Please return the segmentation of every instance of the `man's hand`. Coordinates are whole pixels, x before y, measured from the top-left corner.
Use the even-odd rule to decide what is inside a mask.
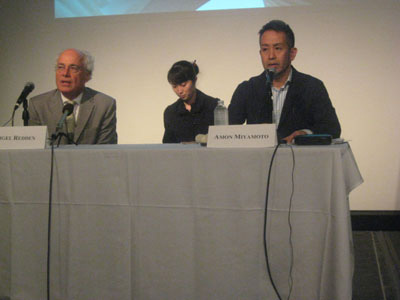
[[[307,132],[300,130],[293,132],[292,134],[282,139],[285,140],[288,144],[292,143],[292,142],[294,138],[295,137],[299,135],[303,135],[307,134]]]

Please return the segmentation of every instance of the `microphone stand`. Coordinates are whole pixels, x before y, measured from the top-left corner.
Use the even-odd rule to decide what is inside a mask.
[[[267,99],[268,101],[272,101],[272,84],[273,83],[269,82],[267,84]]]
[[[26,98],[26,96],[23,100],[23,109],[24,109],[23,111],[22,118],[24,122],[24,126],[28,126],[28,122],[30,117],[29,118],[29,113],[27,109],[28,107],[28,102]]]
[[[275,123],[274,116],[274,111],[272,95],[272,89],[273,81],[275,76],[276,68],[266,69],[267,83],[267,103],[269,107],[267,108],[271,109],[271,116],[270,123]]]
[[[271,116],[270,123],[274,123],[274,117],[273,119],[274,112],[272,96],[272,82],[267,82],[267,103],[271,110]]]
[[[69,144],[73,144],[77,146],[78,144],[71,139],[67,134],[61,131],[59,131],[57,132],[52,134],[51,138],[50,139],[51,145],[55,145],[54,144],[57,139],[57,147],[59,147],[61,140],[61,139],[63,136],[67,138]]]
[[[51,236],[52,214],[52,200],[53,180],[54,158],[54,145],[57,140],[57,147],[59,147],[61,140],[63,136],[67,138],[69,144],[79,145],[73,141],[68,135],[60,130],[58,130],[50,136],[51,155],[51,160],[50,183],[49,193],[48,216],[48,227],[47,250],[47,282],[46,286],[47,290],[47,300],[50,300],[50,276],[51,254]]]

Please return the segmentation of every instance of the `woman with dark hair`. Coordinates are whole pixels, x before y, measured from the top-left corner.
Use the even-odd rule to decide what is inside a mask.
[[[171,143],[194,142],[197,134],[207,134],[209,125],[214,125],[214,119],[213,113],[219,99],[213,98],[196,89],[196,82],[199,69],[195,62],[191,63],[187,61],[177,61],[171,68],[168,73],[168,81],[171,85],[173,90],[179,98],[177,101],[167,107],[164,112],[164,122],[165,132],[163,138],[163,143]]]

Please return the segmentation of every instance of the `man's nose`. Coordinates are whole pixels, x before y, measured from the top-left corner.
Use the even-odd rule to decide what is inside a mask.
[[[62,75],[66,77],[70,77],[70,68],[68,67],[66,67],[63,71]]]
[[[274,49],[270,49],[270,51],[268,53],[268,58],[271,59],[275,58],[276,56],[275,57],[275,53]]]

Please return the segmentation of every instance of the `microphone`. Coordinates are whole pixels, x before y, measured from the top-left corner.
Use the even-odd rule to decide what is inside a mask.
[[[14,108],[14,111],[17,110],[20,105],[29,94],[30,93],[32,92],[35,87],[34,83],[30,82],[27,82],[24,87],[24,88],[19,97]]]
[[[70,103],[66,103],[63,108],[62,113],[63,111],[63,114],[57,125],[56,130],[56,132],[60,131],[62,128],[64,123],[67,116],[71,115],[74,109],[74,105]]]
[[[273,82],[274,78],[274,77],[276,70],[275,68],[270,68],[266,70],[267,74],[267,83],[270,84]]]

